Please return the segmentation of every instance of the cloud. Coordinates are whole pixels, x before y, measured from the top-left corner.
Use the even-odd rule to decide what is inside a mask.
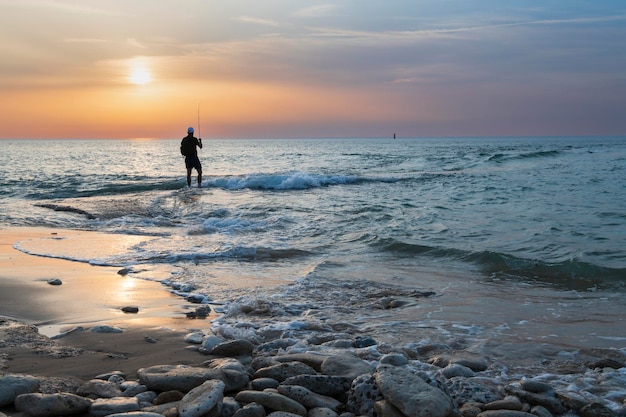
[[[328,15],[336,9],[336,5],[326,4],[321,4],[323,5],[318,5],[305,8],[294,12],[294,16],[304,18],[310,18],[323,17]]]
[[[277,27],[281,24],[273,20],[247,16],[238,16],[231,19],[233,20],[245,23],[249,23],[264,26]]]

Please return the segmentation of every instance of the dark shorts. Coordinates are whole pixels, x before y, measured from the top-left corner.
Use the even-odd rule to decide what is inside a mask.
[[[198,172],[202,171],[202,167],[199,159],[198,156],[187,156],[185,159],[185,164],[187,169],[191,169],[195,168]]]

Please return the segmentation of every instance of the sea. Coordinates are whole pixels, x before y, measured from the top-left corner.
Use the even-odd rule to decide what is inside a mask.
[[[26,239],[15,242],[15,248],[27,254],[123,268],[134,278],[163,282],[163,289],[185,298],[193,294],[212,308],[212,318],[254,309],[287,329],[318,323],[342,323],[353,331],[393,345],[447,344],[461,346],[504,362],[529,363],[568,358],[588,349],[626,349],[626,137],[472,137],[464,138],[386,138],[205,140],[199,154],[203,167],[202,187],[198,187],[195,171],[191,188],[187,187],[184,160],[179,151],[180,140],[0,140],[0,227],[31,226],[84,232],[64,239]]]

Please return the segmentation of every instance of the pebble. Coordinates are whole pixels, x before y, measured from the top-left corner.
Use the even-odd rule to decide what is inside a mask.
[[[120,328],[115,326],[103,325],[97,325],[90,328],[89,331],[97,333],[123,333],[123,329]]]
[[[58,286],[62,285],[62,280],[61,280],[57,278],[55,279],[50,279],[46,282],[50,285],[54,286]]]
[[[427,354],[414,353],[375,343],[373,339],[356,337],[361,347],[346,333],[331,333],[329,325],[309,326],[315,329],[316,335],[297,339],[292,331],[272,332],[262,326],[244,326],[245,331],[256,332],[256,339],[226,338],[196,330],[184,337],[184,342],[201,347],[202,353],[212,355],[202,366],[174,365],[159,365],[138,369],[136,381],[118,370],[100,374],[69,392],[41,393],[45,378],[12,374],[0,375],[0,407],[14,407],[17,411],[33,417],[52,417],[60,415],[88,414],[94,417],[201,417],[205,416],[260,417],[374,417],[551,417],[560,416],[601,417],[620,417],[625,415],[623,379],[624,369],[596,366],[574,383],[570,375],[523,377],[509,377],[505,371],[496,372],[486,358],[467,352],[455,351],[428,359],[436,350],[421,349]],[[619,362],[597,360],[594,364],[611,365]],[[270,341],[262,336],[278,338]],[[314,339],[320,343],[306,343]],[[558,385],[545,381],[557,381]]]

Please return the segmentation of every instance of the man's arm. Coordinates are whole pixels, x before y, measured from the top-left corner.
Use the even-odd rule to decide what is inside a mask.
[[[198,140],[198,144],[199,148],[203,148],[202,141],[202,140],[200,137]]]

